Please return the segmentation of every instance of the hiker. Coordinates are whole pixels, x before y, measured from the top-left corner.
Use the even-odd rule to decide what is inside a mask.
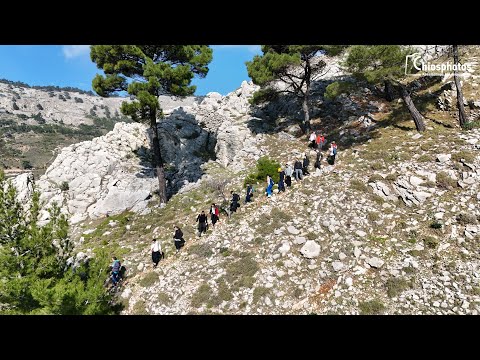
[[[251,202],[252,201],[251,198],[253,195],[254,190],[252,185],[251,184],[247,184],[246,194],[245,203]]]
[[[267,175],[267,184],[266,193],[267,197],[271,197],[274,183],[273,180],[270,175]]]
[[[316,152],[316,160],[314,165],[315,169],[317,169],[321,170],[321,161],[323,157],[322,151],[318,150]]]
[[[288,188],[289,187],[291,186],[291,178],[293,174],[293,170],[291,166],[288,164],[286,164],[285,167],[285,182]]]
[[[321,140],[321,134],[319,130],[316,134],[315,143],[315,147],[313,148],[319,149],[321,148],[321,144],[320,146]]]
[[[285,171],[280,167],[279,169],[278,167],[279,176],[278,191],[281,192],[281,191],[285,192]]]
[[[231,192],[232,198],[230,208],[230,212],[236,212],[237,208],[240,207],[239,200],[240,202],[240,196],[232,191]]]
[[[112,270],[111,271],[111,278],[114,286],[116,286],[118,282],[120,279],[119,273],[121,268],[121,264],[117,257],[113,256],[112,259],[113,262],[111,266]]]
[[[326,143],[326,141],[325,137],[321,134],[320,135],[320,139],[319,143],[320,147],[320,150],[323,150]]]
[[[307,153],[304,154],[303,165],[303,174],[308,175],[310,174],[308,170],[308,167],[310,162],[309,161],[309,157],[308,159]]]
[[[219,219],[219,210],[215,203],[213,203],[210,209],[211,221],[213,228],[215,225],[215,224]]]
[[[309,137],[309,142],[310,142],[308,146],[312,148],[315,148],[316,146],[316,136],[315,132],[312,132]]]
[[[155,238],[152,239],[151,250],[151,254],[153,263],[153,267],[156,268],[161,258],[162,253],[161,248],[160,242]]]
[[[334,140],[330,145],[329,154],[329,164],[334,165],[336,156],[337,154],[337,145]]]
[[[181,247],[183,247],[185,243],[185,241],[183,237],[183,233],[178,226],[174,226],[174,228],[175,232],[173,237],[174,239],[174,244],[176,249],[176,253],[178,253]]]
[[[198,228],[199,232],[199,236],[201,236],[202,232],[205,232],[206,234],[208,224],[207,223],[207,216],[205,213],[205,211],[202,211],[201,214],[198,215],[196,221],[197,222],[199,223]]]
[[[303,168],[302,164],[303,163],[298,160],[296,162],[295,160],[294,167],[295,177],[296,181],[302,180],[302,168]]]

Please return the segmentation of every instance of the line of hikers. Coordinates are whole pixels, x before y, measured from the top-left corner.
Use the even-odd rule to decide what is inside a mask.
[[[288,162],[283,170],[280,166],[277,170],[279,174],[278,192],[285,192],[285,186],[291,187],[293,176],[296,181],[301,181],[305,175],[310,175],[309,169],[310,161],[307,153],[305,152],[303,160],[297,159],[294,163],[293,168]],[[319,132],[311,132],[309,139],[309,147],[315,149],[316,155],[314,166],[315,169],[321,169],[321,162],[323,158],[322,150],[324,149],[326,142],[325,137]],[[154,237],[151,247],[152,260],[156,268],[161,258],[164,258],[164,252],[162,252],[160,243]],[[209,227],[207,214],[203,210],[197,216],[196,221],[198,224],[198,236],[201,237],[202,233],[206,233]],[[183,237],[183,233],[178,226],[175,226],[174,243],[177,254],[182,246],[186,243]],[[240,196],[236,193],[232,191],[230,193],[232,197],[230,203],[228,216],[237,211],[240,206]],[[337,152],[337,144],[333,140],[328,151],[327,161],[330,165],[334,165]],[[209,213],[212,226],[214,227],[219,218],[219,208],[214,202],[210,208]],[[272,197],[274,182],[270,173],[267,177],[265,193],[267,197]],[[245,204],[251,202],[255,190],[252,184],[247,184],[246,195],[244,202]]]

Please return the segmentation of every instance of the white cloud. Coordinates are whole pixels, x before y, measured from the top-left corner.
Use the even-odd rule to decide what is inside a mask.
[[[214,45],[211,47],[216,48],[233,48],[246,49],[250,52],[255,53],[261,53],[261,46],[259,45]]]
[[[86,55],[88,55],[90,51],[90,46],[88,45],[64,45],[62,49],[64,55],[66,59],[69,59]]]

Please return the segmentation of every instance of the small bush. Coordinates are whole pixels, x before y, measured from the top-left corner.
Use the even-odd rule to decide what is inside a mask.
[[[253,277],[259,269],[258,263],[253,259],[251,253],[242,253],[240,259],[232,263],[228,264],[226,268],[227,272],[225,276],[225,280],[229,283],[235,288],[240,287],[247,287],[252,288],[254,281]]]
[[[43,106],[41,104],[37,104],[36,106],[38,110],[44,110]]]
[[[432,162],[434,161],[433,156],[432,156],[428,154],[423,154],[417,158],[417,162]]]
[[[75,103],[83,103],[83,99],[79,98],[80,97],[75,97],[74,99]]]
[[[200,307],[201,305],[208,302],[211,296],[212,291],[209,285],[207,284],[202,284],[196,291],[192,296],[191,301],[191,306],[195,307],[196,308]]]
[[[473,225],[477,224],[477,220],[476,216],[470,213],[461,213],[456,216],[457,223],[458,222],[464,225],[469,224],[473,224]]]
[[[169,295],[168,294],[164,292],[159,292],[157,296],[157,302],[164,305],[167,305],[171,303],[171,299]]]
[[[133,307],[133,314],[136,315],[148,315],[148,312],[146,308],[145,301],[141,300],[138,300]]]
[[[476,128],[480,128],[480,121],[471,121],[473,122],[469,122],[464,125],[464,129],[466,130],[470,130]]]
[[[139,284],[143,287],[150,287],[156,283],[158,281],[159,277],[157,273],[152,271],[152,272],[147,273],[140,281]]]
[[[350,188],[354,189],[355,190],[363,192],[367,192],[368,190],[368,188],[365,184],[365,183],[359,180],[355,179],[354,179],[350,181]]]
[[[453,179],[445,172],[438,172],[436,178],[436,182],[438,187],[446,189],[449,189],[457,187],[457,181]]]
[[[268,295],[271,289],[264,287],[259,286],[261,287],[256,287],[253,292],[253,304],[255,304],[264,296]]]
[[[366,315],[381,314],[385,309],[385,308],[384,304],[380,301],[376,299],[368,301],[359,303],[360,314],[362,315]]]
[[[266,183],[267,175],[271,175],[274,182],[278,185],[279,177],[278,168],[281,167],[278,162],[267,157],[262,157],[257,160],[256,168],[256,172],[250,174],[245,178],[244,183],[244,187],[246,187],[248,183],[255,184],[265,184],[266,188]]]
[[[65,181],[61,183],[60,188],[61,191],[64,192],[69,190],[69,186],[68,182]]]
[[[367,181],[368,183],[373,182],[380,181],[384,181],[384,179],[381,175],[377,174],[373,174],[372,177],[371,175]]]
[[[386,176],[385,180],[392,182],[396,181],[398,177],[398,174],[394,173],[391,173]]]
[[[211,248],[208,244],[194,244],[188,249],[189,253],[197,255],[201,257],[207,258],[213,255],[213,252]]]
[[[218,296],[221,301],[229,301],[234,298],[233,297],[232,293],[228,286],[224,280],[223,280],[219,282],[218,287]]]
[[[13,108],[13,110],[19,110],[19,108],[17,104],[16,103],[15,101],[12,106]]]
[[[440,222],[436,220],[430,224],[430,228],[434,229],[438,229],[442,228],[443,224]]]
[[[451,160],[456,161],[460,162],[463,158],[465,162],[469,163],[473,163],[475,159],[475,155],[472,153],[468,151],[463,150],[459,152],[452,154]]]
[[[31,163],[29,163],[31,162],[27,160],[23,160],[22,163],[23,170],[24,169],[32,169],[33,167]]]
[[[438,246],[439,242],[439,240],[433,237],[427,237],[423,239],[424,243],[427,248],[434,249]]]
[[[405,290],[408,288],[408,284],[406,280],[403,278],[397,278],[391,277],[393,278],[388,279],[386,283],[387,290],[387,294],[390,298],[395,297],[399,295]]]
[[[371,222],[378,221],[380,218],[380,216],[378,212],[369,212],[367,215],[367,219]]]
[[[350,82],[341,81],[337,81],[332,83],[327,86],[324,93],[324,97],[327,99],[334,99],[338,96],[343,93],[347,93],[348,94],[353,90],[355,86]]]
[[[284,223],[285,223],[292,220],[292,216],[289,214],[278,209],[279,208],[274,208],[271,210],[270,217],[272,218],[280,221]]]

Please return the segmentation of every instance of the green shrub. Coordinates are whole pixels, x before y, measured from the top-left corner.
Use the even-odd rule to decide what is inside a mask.
[[[337,81],[328,85],[324,93],[324,97],[327,99],[333,99],[340,95],[340,94],[345,93],[349,94],[354,88],[355,87],[353,83],[342,81]]]
[[[252,288],[254,281],[253,277],[259,269],[258,263],[252,258],[252,254],[248,253],[242,253],[240,259],[234,262],[227,265],[226,270],[225,280],[234,288],[247,287]]]
[[[427,237],[423,239],[425,246],[431,249],[435,249],[438,245],[439,244],[439,240],[433,237],[427,236],[429,237]]]
[[[379,181],[383,181],[385,180],[381,175],[377,174],[372,174],[374,175],[371,175],[367,181],[368,183],[373,182]]]
[[[452,154],[451,160],[456,161],[460,162],[462,158],[463,159],[468,163],[473,163],[475,159],[475,154],[471,152],[463,150],[459,152]]]
[[[434,221],[430,224],[430,228],[437,229],[438,229],[442,228],[443,224],[440,222],[436,220]]]
[[[360,314],[362,315],[366,315],[381,314],[385,309],[385,308],[384,304],[380,301],[376,299],[368,301],[359,303]]]
[[[31,163],[29,163],[31,162],[27,160],[23,160],[22,163],[23,170],[24,169],[32,169],[33,167]]]
[[[133,307],[133,314],[136,315],[148,315],[148,310],[147,312],[145,301],[141,300],[138,300]]]
[[[261,287],[256,287],[253,292],[253,304],[255,304],[264,296],[268,295],[270,291],[270,289],[265,287],[259,286]]]
[[[256,172],[250,174],[245,178],[244,183],[244,188],[249,184],[264,184],[266,188],[266,183],[267,175],[272,176],[273,181],[277,184],[279,180],[278,168],[281,167],[278,162],[267,157],[262,157],[257,161],[256,168]]]
[[[159,292],[157,296],[157,302],[164,305],[167,305],[171,303],[171,299],[169,295],[168,294],[164,292]]]
[[[466,130],[470,130],[476,128],[480,128],[480,121],[471,121],[473,122],[469,122],[464,125],[464,129]]]
[[[69,186],[68,182],[65,181],[61,183],[60,188],[61,191],[64,192],[69,190]]]

